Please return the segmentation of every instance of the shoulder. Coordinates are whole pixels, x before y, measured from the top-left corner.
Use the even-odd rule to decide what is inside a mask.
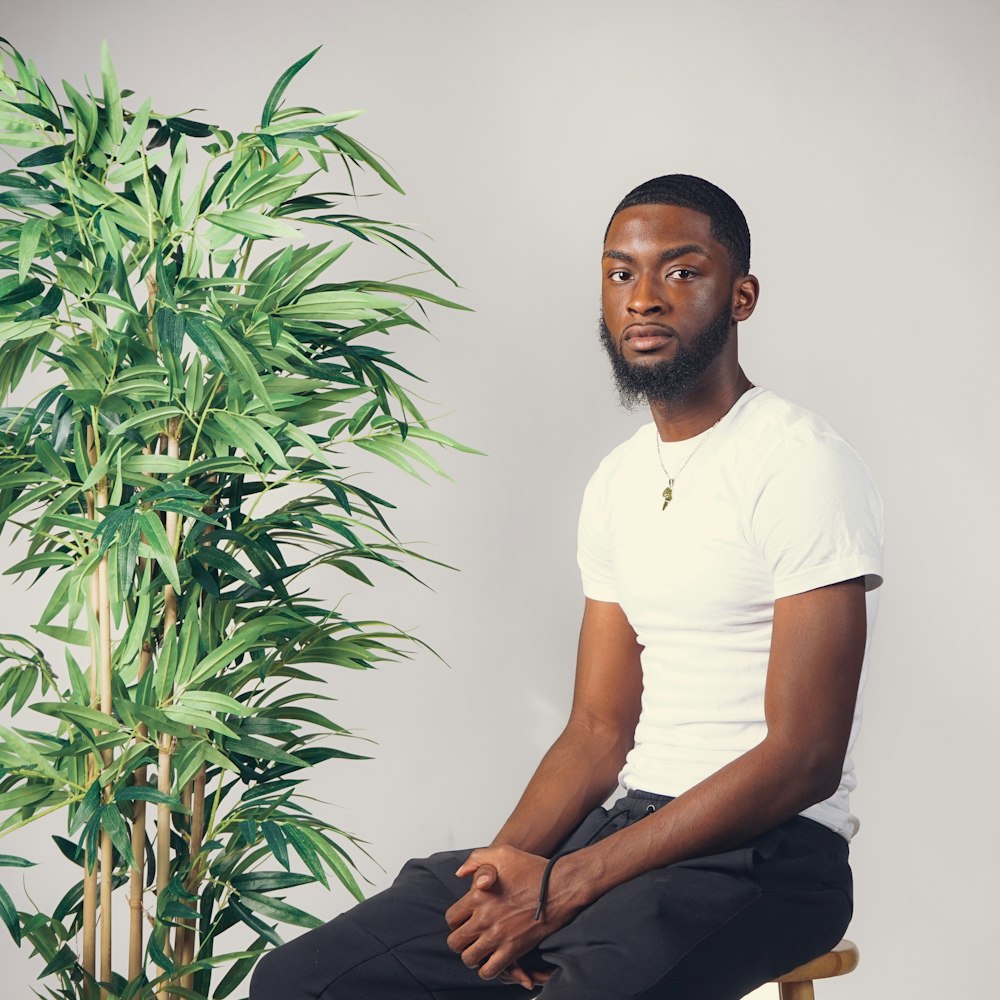
[[[822,416],[769,390],[764,390],[745,408],[738,435],[741,460],[747,465],[748,480],[761,486],[777,474],[823,481],[834,479],[877,495],[877,488],[870,470],[856,449]]]

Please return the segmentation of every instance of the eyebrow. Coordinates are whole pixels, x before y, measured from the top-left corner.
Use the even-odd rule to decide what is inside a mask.
[[[659,263],[666,263],[688,254],[696,254],[706,257],[710,257],[709,251],[703,246],[696,244],[685,244],[662,251],[659,257]],[[634,257],[620,250],[608,249],[602,255],[602,259],[611,259],[633,264],[637,262]]]

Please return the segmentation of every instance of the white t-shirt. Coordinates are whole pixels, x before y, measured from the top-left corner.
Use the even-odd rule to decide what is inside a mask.
[[[775,599],[848,579],[866,577],[869,645],[882,571],[883,527],[881,500],[868,468],[854,450],[820,417],[760,387],[748,390],[714,428],[684,442],[660,442],[662,464],[675,478],[671,503],[663,510],[664,471],[657,457],[655,424],[646,424],[604,459],[585,490],[579,526],[578,557],[586,597],[621,605],[642,646],[643,693],[640,720],[620,780],[624,787],[677,796],[761,742],[765,738],[764,694]],[[840,786],[834,795],[802,813],[850,839],[859,827],[847,800],[856,783],[850,753],[862,719],[859,694]],[[867,673],[867,644],[861,684]]]

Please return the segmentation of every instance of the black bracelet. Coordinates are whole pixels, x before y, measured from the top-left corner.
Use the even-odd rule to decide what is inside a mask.
[[[538,904],[534,916],[534,921],[539,921],[543,919],[545,905],[547,896],[549,880],[552,868],[561,855],[556,855],[549,859],[544,869],[540,884]]]

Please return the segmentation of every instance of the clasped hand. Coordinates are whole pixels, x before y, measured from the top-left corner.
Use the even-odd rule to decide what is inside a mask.
[[[548,973],[540,970],[528,971],[517,960],[576,915],[573,908],[554,900],[547,901],[540,920],[535,920],[541,881],[547,860],[506,845],[474,850],[456,872],[459,877],[473,875],[472,888],[449,909],[445,916],[451,932],[447,940],[448,946],[459,955],[466,966],[479,969],[479,976],[484,979],[500,978],[531,989],[547,981]]]

